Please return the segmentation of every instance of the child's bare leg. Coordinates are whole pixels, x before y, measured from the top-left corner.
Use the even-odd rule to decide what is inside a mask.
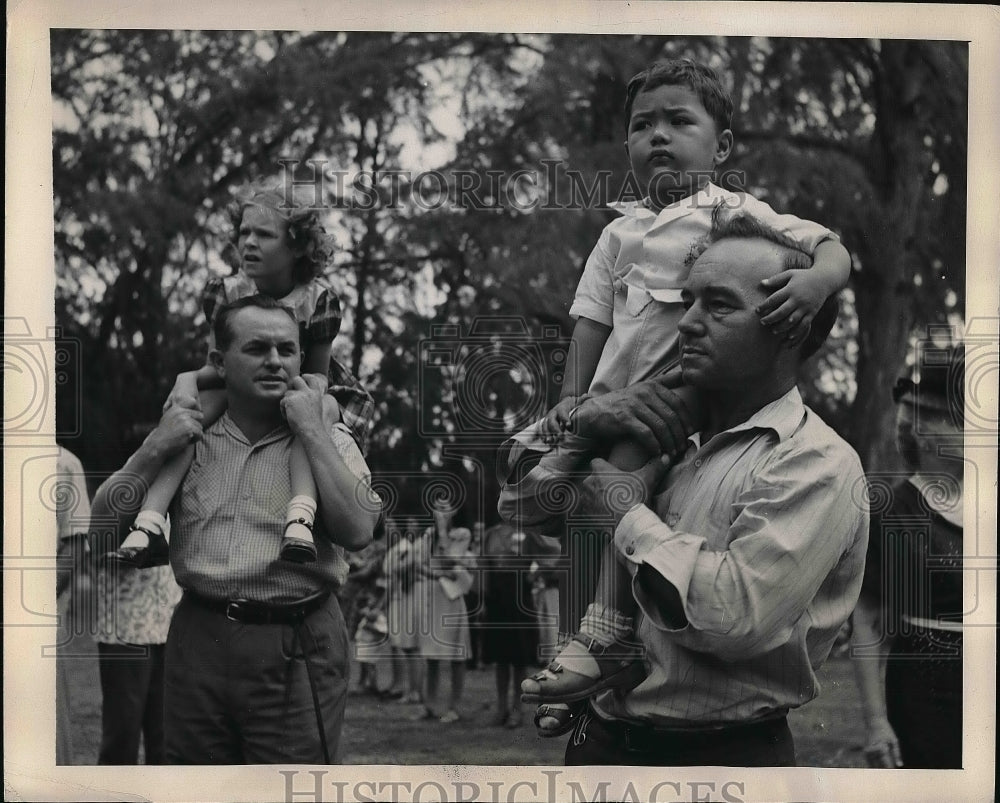
[[[131,531],[114,556],[121,560],[141,566],[166,565],[165,555],[154,558],[144,553],[151,545],[151,540],[161,541],[166,531],[166,514],[193,461],[195,452],[193,444],[166,463],[151,484],[146,495],[143,509],[137,514]],[[206,428],[220,418],[226,408],[225,393],[221,390],[208,390],[199,393],[199,404],[203,413],[202,426]],[[157,544],[161,551],[163,544]]]
[[[631,575],[618,558],[613,542],[609,538],[603,549],[599,576],[594,601],[583,618],[580,630],[580,634],[593,638],[606,647],[615,642],[624,643],[631,639],[636,606],[631,590]],[[625,471],[634,471],[643,466],[649,459],[648,453],[631,440],[614,446],[607,460],[616,468]]]
[[[568,644],[553,663],[560,668],[558,674],[550,670],[552,666],[522,683],[522,699],[548,702],[539,708],[535,719],[542,736],[558,735],[569,730],[580,713],[583,699],[597,689],[609,687],[627,688],[640,680],[644,672],[638,659],[631,662],[633,670],[615,668],[625,663],[630,652],[639,659],[641,646],[634,638],[633,627],[636,605],[631,593],[631,578],[626,568],[621,564],[611,541],[603,547],[600,573],[594,599],[581,621],[580,634],[586,643],[597,646],[596,651],[575,639]],[[627,442],[615,447],[607,459],[614,467],[624,471],[633,471],[643,466],[652,456],[633,443]],[[698,397],[691,388],[681,388],[676,391],[696,419],[698,414]],[[614,655],[611,645],[620,648],[621,663],[608,662]],[[566,683],[564,676],[566,670],[575,674]],[[608,673],[614,676],[609,683]]]
[[[301,563],[316,561],[317,553],[312,531],[315,519],[317,491],[316,486],[304,447],[297,439],[291,445],[290,465],[292,497],[286,511],[286,525],[281,545],[281,559]]]
[[[170,504],[194,459],[194,446],[189,446],[165,464],[151,485],[147,493],[143,509],[137,514],[131,530],[119,548],[113,555],[116,559],[144,568],[167,563],[165,535],[167,529],[166,514]]]
[[[594,600],[583,617],[580,628],[580,634],[593,639],[606,648],[615,643],[625,643],[631,639],[636,604],[631,592],[631,577],[627,569],[618,559],[613,543],[610,539],[604,545]],[[615,468],[625,471],[633,471],[644,465],[650,456],[633,441],[617,444],[611,451],[608,460]],[[589,656],[583,656],[583,666],[597,672],[596,662]]]
[[[632,636],[636,604],[631,593],[631,578],[626,568],[619,564],[613,542],[609,539],[603,546],[600,570],[594,599],[583,616],[577,636],[562,649],[553,664],[560,668],[553,673],[552,666],[522,683],[523,699],[562,702],[571,702],[582,699],[603,688],[633,685],[641,678],[641,665],[633,662],[640,656],[639,649]],[[632,471],[648,462],[649,456],[634,443],[628,442],[615,446],[608,460],[619,470]]]
[[[281,559],[301,563],[316,561],[317,553],[312,531],[317,507],[317,488],[305,450],[299,441],[295,440],[292,445],[290,460],[291,485],[292,497],[286,511],[286,526],[281,546]],[[329,429],[340,419],[339,406],[333,397],[326,393],[323,398],[323,417],[325,426]]]

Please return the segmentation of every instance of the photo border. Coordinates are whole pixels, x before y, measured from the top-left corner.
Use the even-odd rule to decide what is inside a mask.
[[[996,7],[937,5],[744,3],[554,2],[545,10],[520,0],[497,3],[402,2],[393,4],[277,0],[253,5],[225,0],[205,9],[188,2],[150,4],[64,1],[12,4],[8,9],[6,319],[23,319],[38,338],[55,326],[51,146],[52,128],[48,73],[49,28],[153,28],[258,29],[577,32],[954,39],[970,42],[966,333],[997,342],[997,280],[1000,258],[995,187],[1000,186],[1000,16]],[[502,783],[501,800],[535,800],[549,789],[554,770],[560,785],[573,778],[585,791],[611,780],[609,795],[624,793],[629,779],[640,793],[662,783],[741,782],[740,800],[977,800],[993,797],[995,709],[996,669],[996,445],[968,435],[966,457],[976,461],[977,493],[968,495],[964,520],[975,523],[978,538],[965,540],[977,582],[966,582],[967,635],[965,657],[965,771],[825,769],[631,768],[347,766],[324,770],[332,781],[386,781],[418,785],[431,779],[454,791],[454,782]],[[29,460],[55,458],[55,446],[41,438],[38,443],[5,443],[4,670],[5,797],[20,800],[287,800],[284,772],[309,773],[303,767],[55,767],[55,665],[42,657],[42,648],[55,640],[52,626],[15,626],[24,616],[24,594],[39,596],[37,584],[55,580],[54,561],[23,554],[22,527],[55,532],[51,510],[20,510],[22,465]],[[5,376],[5,407],[25,389]],[[996,419],[995,387],[985,409]],[[326,785],[324,800],[336,800],[335,787]],[[983,508],[969,509],[974,497],[988,501]],[[516,782],[535,781],[535,791]],[[422,800],[436,799],[430,786]]]

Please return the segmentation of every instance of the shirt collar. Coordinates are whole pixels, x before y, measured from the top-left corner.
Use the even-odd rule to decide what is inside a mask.
[[[806,409],[797,386],[793,386],[788,392],[761,408],[745,421],[718,434],[733,433],[755,429],[769,429],[777,435],[779,442],[784,441],[798,429],[805,414]],[[692,435],[689,439],[697,449],[701,449],[701,432]]]
[[[226,432],[244,444],[251,447],[256,448],[281,439],[286,437],[290,437],[292,433],[286,424],[281,425],[260,439],[255,443],[251,444],[246,436],[237,424],[230,417],[227,410],[220,419],[220,421]]]
[[[667,206],[658,213],[648,207],[648,197],[639,202],[634,201],[610,202],[607,207],[625,217],[629,217],[637,219],[652,219],[660,216],[675,217],[697,208],[710,208],[716,206],[720,200],[726,197],[726,191],[711,182],[696,193]]]

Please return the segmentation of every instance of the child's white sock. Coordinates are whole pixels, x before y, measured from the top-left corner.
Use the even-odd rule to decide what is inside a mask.
[[[144,509],[137,514],[134,525],[159,534],[166,534],[167,524],[165,517],[157,511],[149,509]],[[137,529],[131,531],[123,542],[121,547],[129,547],[144,548],[149,546],[149,537],[141,530]]]
[[[310,528],[314,522],[317,505],[317,501],[307,495],[298,495],[291,499],[286,510],[286,519],[287,525],[284,536],[312,542],[313,538]]]

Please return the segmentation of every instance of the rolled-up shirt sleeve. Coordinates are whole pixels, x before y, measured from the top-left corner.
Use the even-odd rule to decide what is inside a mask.
[[[787,235],[811,254],[815,252],[816,247],[822,242],[827,240],[840,241],[839,236],[829,229],[817,223],[789,214],[780,214],[766,203],[757,199],[752,196],[743,194],[739,196],[741,208],[762,222]]]
[[[687,648],[731,660],[758,656],[788,641],[793,630],[842,556],[867,527],[867,513],[852,501],[852,487],[861,469],[821,449],[790,450],[784,443],[732,505],[732,521],[723,541],[727,548],[713,548],[705,534],[673,529],[646,505],[635,506],[621,521],[615,532],[615,547],[631,567],[633,593],[642,611],[656,627]],[[644,587],[638,567],[645,565],[666,579],[677,590],[684,617],[674,616]]]
[[[541,443],[536,424],[502,444],[498,462],[501,487],[498,499],[498,512],[503,520],[529,531],[547,534],[561,530],[567,516],[573,512],[580,501],[579,482],[589,474],[585,460],[594,450],[594,442],[567,432],[557,449]]]

